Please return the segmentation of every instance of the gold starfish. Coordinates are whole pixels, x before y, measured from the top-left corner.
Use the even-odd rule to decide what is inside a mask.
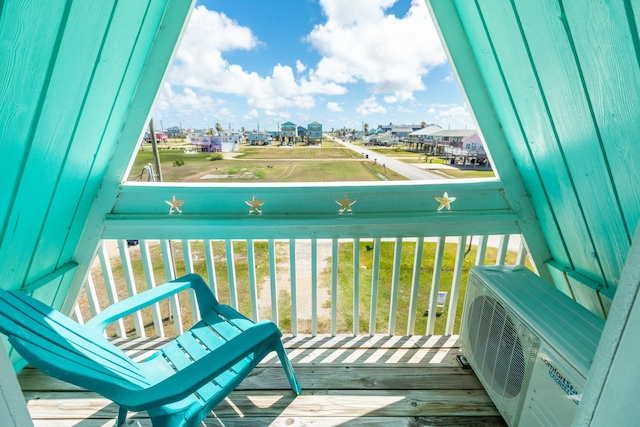
[[[349,213],[352,213],[351,205],[355,203],[357,201],[355,200],[349,200],[346,194],[345,194],[343,198],[343,200],[336,200],[336,203],[340,205],[342,207],[339,209],[339,213],[343,213],[346,209]]]
[[[245,201],[245,202],[249,207],[250,205],[249,213],[253,213],[251,212],[256,211],[260,214],[262,214],[262,211],[260,207],[261,206],[266,202],[262,201],[258,201],[254,195],[252,201]]]
[[[450,203],[454,202],[456,199],[456,197],[449,197],[448,193],[446,192],[445,191],[443,197],[435,197],[435,198],[440,204],[437,210],[439,211],[443,209],[445,206],[449,211],[450,209]]]
[[[172,214],[174,210],[175,209],[178,213],[182,213],[181,206],[185,203],[184,200],[176,200],[176,196],[174,194],[173,196],[173,200],[167,200],[164,202],[171,206],[169,213]]]

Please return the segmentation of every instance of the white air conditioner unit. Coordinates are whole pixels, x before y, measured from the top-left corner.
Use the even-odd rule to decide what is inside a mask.
[[[460,337],[460,346],[464,355],[505,420],[511,426],[570,426],[582,396],[587,377],[604,325],[604,321],[525,268],[518,266],[496,266],[492,267],[475,267],[470,270],[463,313]]]

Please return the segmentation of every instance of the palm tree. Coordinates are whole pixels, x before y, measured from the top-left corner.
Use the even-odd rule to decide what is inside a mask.
[[[220,133],[224,130],[223,129],[220,123],[216,123],[215,126],[215,130],[219,133]]]
[[[425,128],[426,127],[426,123],[425,121],[421,121],[420,126],[421,124],[421,128]]]
[[[369,126],[366,122],[364,125],[364,129],[365,137],[368,133]]]

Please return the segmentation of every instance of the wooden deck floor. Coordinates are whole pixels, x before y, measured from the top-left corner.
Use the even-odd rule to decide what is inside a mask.
[[[473,372],[459,366],[456,357],[459,351],[456,336],[416,336],[410,337],[390,336],[358,337],[299,336],[283,338],[303,390],[300,396],[293,396],[275,355],[265,360],[203,423],[207,426],[381,426],[506,426]],[[98,395],[50,378],[32,368],[25,368],[19,378],[35,426],[71,426],[84,427],[113,426],[118,407]],[[166,341],[155,339],[120,340],[115,342],[135,357],[141,357]],[[129,413],[129,419],[135,419],[143,426],[151,426],[145,413]]]

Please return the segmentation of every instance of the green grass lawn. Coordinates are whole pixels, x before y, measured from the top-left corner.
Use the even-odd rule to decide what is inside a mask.
[[[164,182],[324,182],[328,180],[336,182],[343,181],[360,181],[405,180],[405,177],[359,156],[354,152],[343,147],[243,147],[242,151],[234,158],[214,161],[209,160],[211,153],[185,154],[183,150],[159,150],[163,177]],[[138,152],[128,179],[132,181],[140,180],[147,181],[147,175],[141,173],[145,165],[153,162],[153,155],[150,150]],[[176,163],[183,163],[180,167]]]

